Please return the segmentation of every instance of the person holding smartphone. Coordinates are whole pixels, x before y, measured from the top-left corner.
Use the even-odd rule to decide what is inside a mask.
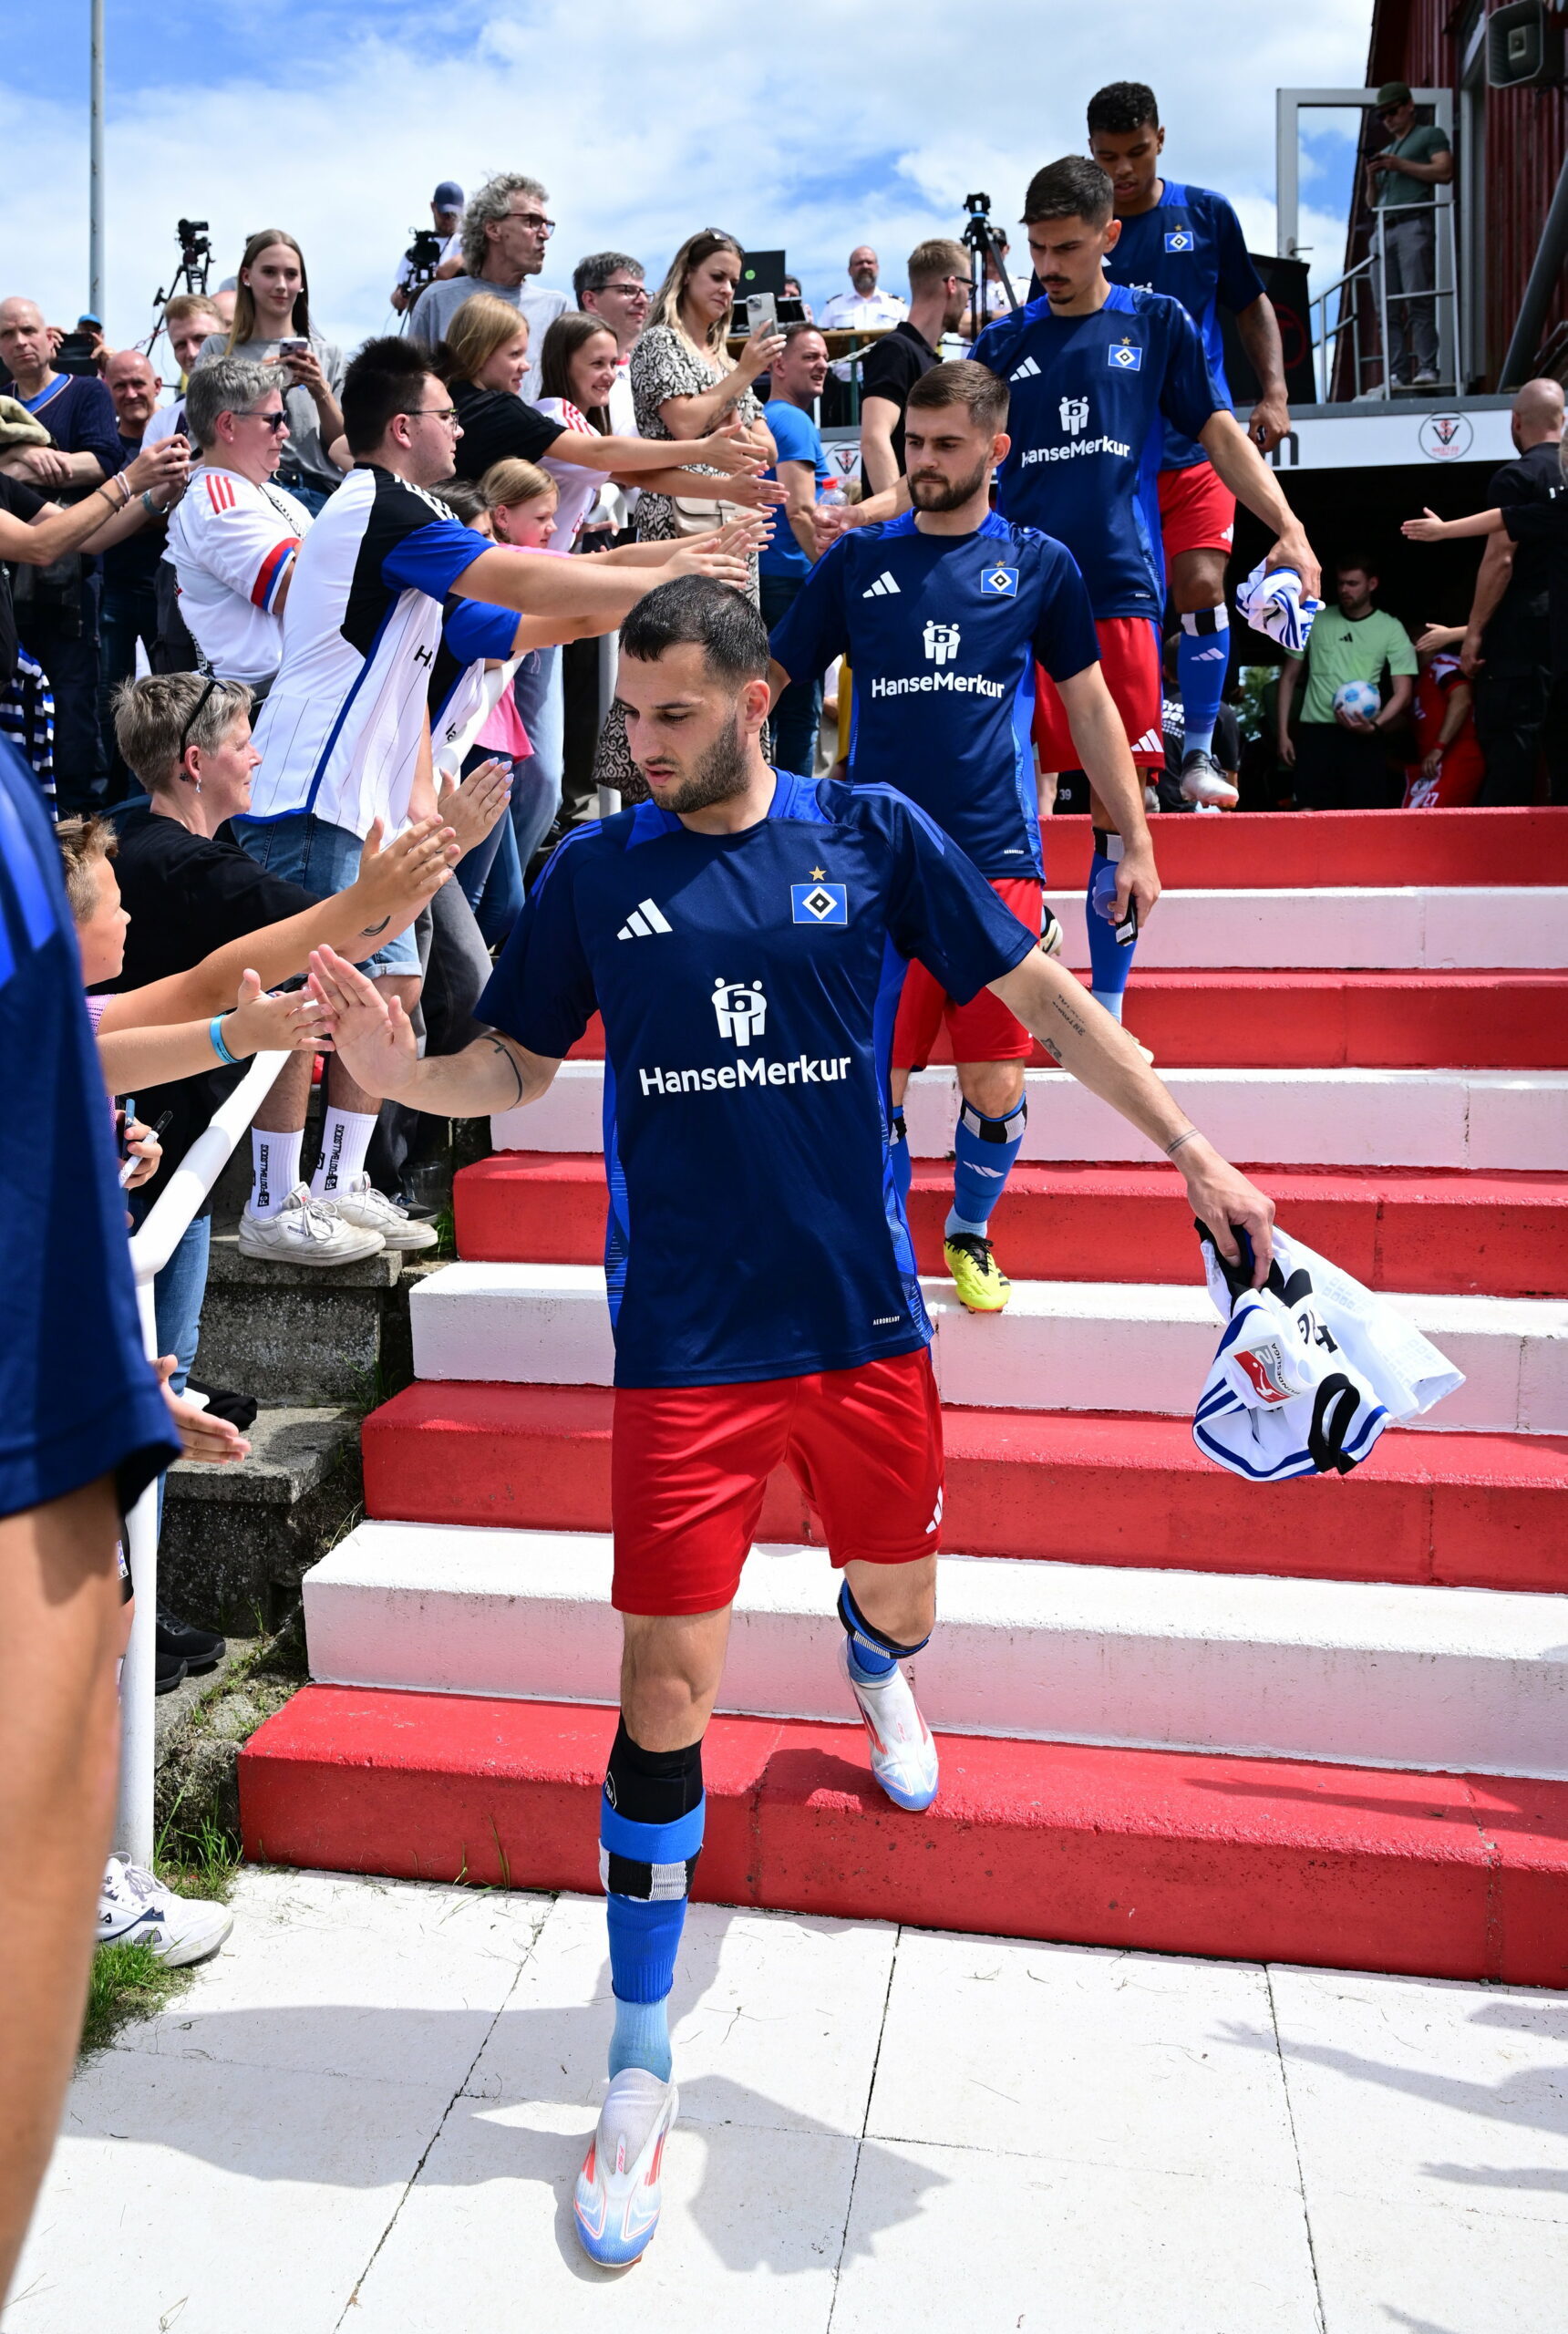
[[[286,232],[268,228],[250,236],[241,263],[233,323],[228,333],[213,332],[202,342],[197,359],[199,365],[222,355],[249,358],[278,367],[288,425],[288,442],[277,481],[315,516],[341,480],[343,473],[327,450],[345,429],[338,395],[346,370],[342,350],[317,334],[310,323],[308,284],[303,251]]]

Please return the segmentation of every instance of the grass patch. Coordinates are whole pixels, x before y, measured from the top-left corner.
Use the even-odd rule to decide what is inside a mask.
[[[108,1945],[96,1949],[91,1965],[87,2007],[79,2050],[83,2058],[107,2047],[122,2028],[132,2020],[152,2015],[190,1983],[190,1970],[166,1968],[150,1946],[131,1943]]]

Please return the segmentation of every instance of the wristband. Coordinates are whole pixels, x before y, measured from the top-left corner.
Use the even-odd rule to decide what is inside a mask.
[[[220,1062],[231,1066],[236,1066],[242,1058],[234,1056],[228,1048],[223,1038],[222,1025],[226,1016],[221,1014],[213,1017],[209,1025],[209,1038]]]
[[[139,498],[142,504],[149,516],[152,518],[166,516],[166,508],[154,502],[150,490],[143,490]]]

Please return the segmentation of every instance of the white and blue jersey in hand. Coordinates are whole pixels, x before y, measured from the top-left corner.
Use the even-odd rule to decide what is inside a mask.
[[[812,570],[771,637],[772,656],[793,679],[814,679],[839,655],[847,655],[855,677],[849,765],[851,784],[894,785],[934,818],[984,874],[999,879],[1043,875],[1032,747],[1036,662],[1060,682],[1097,663],[1099,651],[1088,594],[1072,556],[1052,538],[989,513],[975,533],[959,537],[922,533],[913,512],[841,535]]]
[[[890,1039],[908,958],[919,957],[950,995],[964,1001],[1024,960],[1037,941],[926,814],[891,789],[850,787],[779,773],[769,817],[738,833],[696,833],[651,802],[572,831],[547,865],[480,1002],[479,1017],[542,1057],[564,1058],[598,1009],[605,1030],[604,1150],[610,1200],[605,1256],[620,1386],[672,1387],[758,1381],[848,1368],[919,1350],[930,1338],[910,1237],[887,1163]]]
[[[1078,561],[1096,618],[1140,617],[1158,622],[1164,610],[1165,586],[1156,488],[1167,423],[1194,439],[1224,401],[1211,377],[1196,328],[1181,305],[1169,296],[1111,285],[1103,306],[1089,315],[1057,317],[1044,297],[987,327],[975,345],[974,356],[1009,385],[1011,450],[998,475],[997,505],[1006,518],[1057,537]]]
[[[1167,294],[1181,302],[1198,329],[1214,386],[1227,407],[1231,398],[1224,372],[1220,304],[1237,315],[1264,294],[1265,287],[1247,250],[1241,223],[1230,202],[1211,190],[1164,181],[1159,202],[1150,211],[1122,219],[1120,238],[1103,262],[1106,274],[1114,284]],[[1174,427],[1166,428],[1161,469],[1184,469],[1208,460],[1202,448]]]

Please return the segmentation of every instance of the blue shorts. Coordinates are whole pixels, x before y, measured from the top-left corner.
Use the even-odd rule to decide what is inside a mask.
[[[344,890],[356,881],[363,844],[360,837],[306,811],[264,821],[239,816],[231,822],[236,838],[249,855],[273,875],[294,883],[324,899]],[[360,964],[358,968],[371,977],[383,974],[418,975],[421,969],[413,924]]]

